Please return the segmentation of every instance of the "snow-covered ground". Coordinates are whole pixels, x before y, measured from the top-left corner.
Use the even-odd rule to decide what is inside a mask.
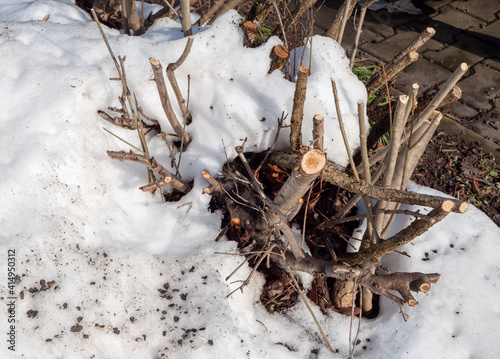
[[[209,196],[200,194],[206,183],[199,173],[204,168],[215,174],[225,161],[224,144],[229,157],[235,157],[233,148],[247,138],[246,150],[263,151],[271,145],[280,113],[291,113],[294,85],[276,72],[268,75],[270,49],[280,41],[274,37],[259,49],[243,49],[237,12],[227,13],[210,28],[197,29],[191,54],[176,74],[183,93],[187,94],[187,75],[191,75],[190,108],[194,122],[187,128],[194,141],[183,155],[180,171],[185,178],[194,180],[194,189],[177,203],[166,203],[136,189],[147,182],[145,169],[137,164],[111,161],[105,150],[129,150],[126,145],[103,130],[103,126],[138,146],[137,135],[109,125],[97,115],[96,110],[119,105],[120,83],[108,80],[117,74],[95,23],[69,0],[0,1],[0,278],[0,358],[326,358],[331,356],[303,302],[282,314],[269,315],[258,300],[263,279],[256,275],[244,292],[225,297],[238,285],[224,281],[242,258],[214,253],[236,251],[235,243],[213,241],[220,229],[221,214],[207,211]],[[500,314],[500,267],[497,255],[500,251],[500,230],[484,214],[472,207],[463,215],[452,214],[405,248],[412,259],[390,254],[384,263],[393,271],[439,272],[443,275],[428,294],[418,294],[419,306],[407,310],[410,319],[405,324],[394,303],[383,300],[380,318],[363,321],[356,358],[492,358],[500,355],[498,318]],[[325,117],[325,142],[329,158],[342,165],[347,163],[332,100],[330,77],[335,77],[351,147],[357,146],[356,101],[367,97],[363,86],[349,71],[342,49],[331,40],[314,36],[305,114],[304,143],[311,140],[311,119],[317,112]],[[179,24],[167,19],[158,22],[141,37],[128,37],[108,28],[105,32],[116,55],[126,55],[127,82],[147,114],[160,120],[165,130],[170,129],[161,107],[148,58],[157,57],[164,66],[180,57],[186,43]],[[333,313],[325,317],[316,309],[316,315],[334,348],[339,349],[338,357],[348,357],[349,318]],[[171,163],[164,143],[152,137],[149,149],[161,164]],[[9,272],[21,276],[16,286],[9,286]],[[436,191],[412,185],[411,189],[424,193]],[[242,280],[250,271],[244,267],[237,275]],[[286,144],[288,132],[284,129],[280,142]],[[395,230],[407,224],[402,218],[395,225]],[[309,48],[303,61],[309,64]]]

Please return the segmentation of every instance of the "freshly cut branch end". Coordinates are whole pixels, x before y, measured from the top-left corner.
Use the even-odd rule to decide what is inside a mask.
[[[270,68],[268,72],[269,73],[270,73],[277,69],[282,72],[284,68],[287,63],[288,63],[290,54],[289,50],[284,46],[282,45],[276,45],[272,50],[270,55],[271,61]]]
[[[306,174],[311,175],[319,173],[323,169],[326,164],[326,157],[323,151],[318,149],[314,149],[309,151],[302,157],[301,162],[301,170]]]

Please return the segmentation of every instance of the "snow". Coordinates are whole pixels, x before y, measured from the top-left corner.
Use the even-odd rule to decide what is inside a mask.
[[[190,78],[190,109],[194,122],[187,128],[193,140],[181,163],[181,174],[195,183],[192,191],[176,203],[166,203],[136,189],[147,182],[144,168],[136,164],[111,161],[105,150],[128,150],[127,145],[105,132],[102,126],[137,145],[137,135],[106,124],[95,111],[119,105],[120,83],[108,80],[117,74],[97,27],[83,10],[66,0],[8,1],[0,3],[0,109],[1,146],[0,151],[0,272],[5,280],[0,281],[0,358],[113,358],[117,357],[176,358],[278,358],[331,357],[303,302],[282,314],[269,315],[258,301],[263,280],[258,274],[244,291],[225,297],[240,284],[224,280],[241,261],[241,257],[216,253],[236,253],[236,244],[224,240],[213,242],[220,229],[221,214],[207,211],[209,196],[200,193],[207,184],[200,174],[202,168],[217,174],[225,160],[224,149],[230,158],[236,156],[233,149],[247,137],[246,151],[263,151],[271,146],[281,112],[290,113],[295,85],[276,72],[268,75],[269,52],[280,41],[274,37],[258,49],[243,48],[238,15],[233,11],[218,19],[212,27],[196,28],[192,52],[176,74],[182,93],[187,94],[187,74]],[[410,319],[405,324],[394,303],[382,300],[382,314],[376,320],[363,320],[360,338],[367,349],[356,348],[356,358],[462,358],[499,356],[497,317],[499,313],[500,269],[494,253],[500,253],[500,230],[481,212],[473,208],[463,215],[451,215],[403,249],[413,258],[391,255],[384,259],[392,271],[440,272],[442,277],[429,293],[416,295],[419,306],[407,310]],[[336,79],[343,116],[352,149],[358,145],[356,102],[367,97],[364,88],[349,71],[342,49],[330,40],[314,36],[303,131],[305,144],[311,140],[311,118],[318,113],[325,117],[325,145],[330,159],[343,166],[347,160],[333,103],[330,78]],[[138,39],[110,29],[105,30],[115,55],[124,55],[129,86],[148,115],[160,120],[164,129],[170,129],[160,104],[148,58],[157,57],[165,67],[180,56],[186,43],[179,24],[164,18]],[[332,312],[327,317],[313,309],[334,348],[344,357],[348,356],[349,319]],[[7,261],[9,250],[15,250],[15,269],[22,281],[15,287],[16,351],[8,350],[9,344]],[[158,138],[150,138],[150,150],[161,164],[170,164],[167,148]],[[234,278],[245,279],[250,271],[244,266]],[[279,147],[284,148],[289,132],[283,129]],[[56,283],[42,292],[40,280]],[[434,191],[413,185],[412,189],[426,194]],[[304,50],[304,64],[309,64],[309,47]],[[394,226],[396,230],[407,224],[401,218]],[[31,319],[27,314],[30,310],[38,312]],[[427,251],[430,260],[422,261]],[[302,274],[305,284],[311,280]],[[302,49],[294,57],[300,59]]]

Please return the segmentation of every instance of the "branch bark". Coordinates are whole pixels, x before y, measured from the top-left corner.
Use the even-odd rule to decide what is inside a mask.
[[[346,13],[348,19],[351,15],[353,10],[357,2],[352,0],[345,0],[342,5],[339,9],[335,18],[330,27],[326,32],[325,36],[329,37],[336,41],[338,40],[339,35],[342,21]]]
[[[268,72],[269,73],[270,73],[277,69],[282,72],[285,66],[288,62],[289,61],[290,53],[286,47],[282,45],[276,45],[272,50],[270,55],[271,61],[270,68]]]
[[[320,174],[326,163],[326,155],[320,150],[310,150],[304,154],[300,162],[300,166],[295,168],[276,196],[274,202],[282,213],[290,219],[290,213],[295,212],[296,208],[300,208],[300,204],[299,200],[305,195],[312,185],[315,180]]]
[[[113,159],[116,159],[122,161],[126,161],[124,160],[140,163],[144,165],[149,169],[157,173],[160,177],[174,188],[181,192],[186,193],[191,189],[190,183],[176,176],[157,162],[153,157],[149,158],[143,155],[137,154],[132,151],[128,152],[122,151],[107,151],[108,156]]]
[[[179,122],[174,112],[169,99],[163,75],[163,69],[161,65],[160,61],[155,58],[151,57],[150,60],[154,75],[154,80],[157,86],[162,106],[166,115],[168,120],[177,136],[181,139],[186,147],[191,141],[189,135],[184,131],[183,127]]]
[[[309,70],[302,66],[300,66],[297,79],[293,103],[293,107],[291,119],[290,146],[292,152],[297,152],[300,148],[302,144],[302,131],[301,133],[302,125],[304,104],[306,99],[307,81],[309,74]]]
[[[175,95],[183,116],[184,121],[186,124],[190,124],[192,120],[191,114],[189,112],[185,104],[185,100],[184,100],[176,79],[174,71],[181,66],[189,54],[194,40],[194,36],[190,35],[187,42],[184,50],[179,59],[174,63],[170,63],[167,67],[166,73]],[[184,129],[183,127],[183,132],[185,132]]]
[[[436,196],[421,194],[414,192],[410,192],[378,187],[369,185],[364,182],[356,180],[335,168],[332,163],[328,162],[322,172],[322,179],[347,190],[354,193],[366,195],[368,197],[380,200],[385,200],[393,202],[399,202],[407,204],[425,206],[435,208],[440,207],[446,200],[453,204],[451,211],[458,213],[463,213],[467,210],[468,206],[467,202]],[[270,157],[271,162],[283,168],[292,169],[296,167],[296,158],[289,154],[281,152],[274,152]]]
[[[317,114],[313,117],[313,128],[312,132],[313,142],[313,148],[321,150],[325,149],[324,148],[324,119],[321,115]]]
[[[393,79],[397,74],[419,58],[418,53],[413,51],[411,51],[404,56],[396,62],[389,64],[385,69],[386,75],[385,79],[381,71],[377,72],[370,80],[366,85],[368,96],[369,97],[374,94],[377,90],[385,84],[386,80],[389,81]]]

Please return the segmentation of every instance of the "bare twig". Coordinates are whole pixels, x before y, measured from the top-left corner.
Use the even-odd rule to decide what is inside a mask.
[[[179,138],[183,139],[184,142],[187,146],[191,141],[189,135],[184,131],[175,114],[172,108],[171,103],[169,99],[163,75],[162,68],[160,61],[152,57],[149,59],[153,70],[155,83],[156,83],[162,105],[165,113],[174,131]]]
[[[182,54],[178,60],[174,63],[170,63],[167,67],[166,73],[175,95],[183,116],[184,123],[190,123],[192,119],[190,114],[187,109],[186,105],[177,82],[174,71],[181,66],[189,54],[194,40],[194,38],[191,34],[188,38],[185,48]],[[184,129],[183,127],[183,132],[185,132]]]
[[[316,148],[322,150],[324,149],[324,119],[321,115],[317,114],[313,117],[313,130],[312,134],[313,140],[313,148]]]
[[[149,158],[143,155],[137,154],[132,151],[128,152],[122,151],[107,151],[108,156],[113,159],[117,159],[121,161],[127,160],[128,161],[137,162],[142,164],[156,173],[163,178],[163,180],[168,182],[171,186],[181,192],[186,193],[191,189],[191,185],[186,181],[181,179],[174,175],[169,171],[158,163],[153,157]],[[169,177],[169,180],[165,179]]]

